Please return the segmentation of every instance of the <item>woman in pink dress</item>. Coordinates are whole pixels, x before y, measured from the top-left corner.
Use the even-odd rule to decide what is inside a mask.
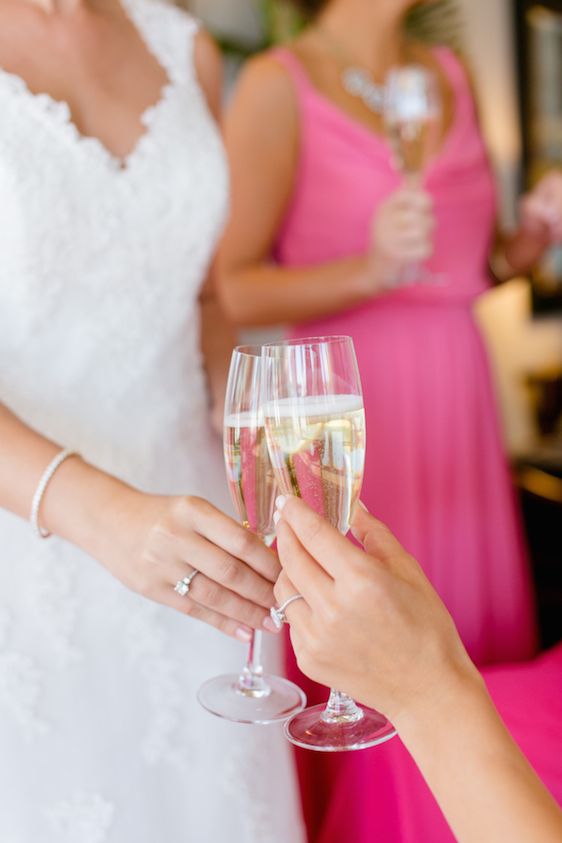
[[[292,336],[347,334],[354,339],[364,388],[368,444],[363,500],[419,560],[451,612],[471,657],[478,665],[526,659],[535,649],[532,594],[497,417],[488,361],[472,312],[475,299],[487,289],[495,223],[494,186],[466,73],[458,57],[446,48],[428,48],[404,37],[404,20],[413,0],[313,0],[309,7],[320,12],[294,44],[253,60],[244,72],[226,126],[232,176],[232,216],[218,262],[224,303],[232,318],[245,325],[292,324]],[[425,787],[399,742],[375,750],[336,757],[298,752],[301,783],[311,840],[332,843],[372,841],[376,832],[385,843],[417,838],[392,837],[384,818],[393,816],[406,771],[421,790]],[[441,87],[443,121],[439,152],[427,168],[423,187],[405,187],[385,138],[382,117],[344,87],[344,71],[355,66],[380,84],[391,66],[416,62],[434,71]],[[523,201],[520,229],[501,244],[500,261],[505,279],[529,268],[550,242],[562,237],[562,178],[552,173]],[[388,278],[400,278],[406,266],[422,262],[445,282],[389,286]],[[311,702],[324,701],[327,692],[301,676],[289,651],[288,673],[305,688]],[[425,828],[422,840],[434,840]]]

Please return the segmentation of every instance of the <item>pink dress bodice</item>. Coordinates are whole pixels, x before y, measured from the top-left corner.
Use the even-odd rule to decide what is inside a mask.
[[[380,202],[399,187],[402,177],[393,164],[391,149],[386,140],[340,109],[314,87],[301,64],[291,51],[282,48],[274,54],[291,74],[296,90],[300,113],[300,152],[292,199],[277,240],[276,257],[285,266],[308,266],[348,256],[365,254],[369,248],[371,221]],[[446,73],[454,93],[456,111],[437,158],[429,165],[424,182],[433,199],[437,225],[433,257],[427,263],[428,269],[444,277],[445,284],[409,286],[386,296],[384,301],[419,300],[471,301],[488,287],[487,263],[495,216],[494,186],[466,74],[457,57],[448,49],[436,48],[435,53]],[[379,307],[382,299],[364,307]]]

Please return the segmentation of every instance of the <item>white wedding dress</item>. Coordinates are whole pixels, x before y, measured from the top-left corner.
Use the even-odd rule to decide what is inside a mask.
[[[65,104],[29,92],[22,80],[0,69],[0,400],[34,428],[130,483],[153,493],[202,495],[228,508],[219,442],[209,429],[206,390],[199,347],[198,292],[225,216],[228,187],[224,152],[195,77],[192,54],[196,25],[187,14],[155,0],[128,0],[127,9],[149,48],[166,70],[169,81],[158,104],[144,114],[145,134],[125,163],[116,161],[99,141],[79,136]],[[0,511],[0,843],[301,843],[303,836],[290,753],[279,728],[239,727],[212,717],[198,707],[194,694],[205,678],[241,667],[245,648],[205,626],[131,594],[89,557],[56,538],[39,541],[25,521]],[[273,653],[267,666],[279,670]]]

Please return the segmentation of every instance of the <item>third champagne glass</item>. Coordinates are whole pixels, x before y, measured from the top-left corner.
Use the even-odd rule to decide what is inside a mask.
[[[345,535],[349,529],[352,513],[361,491],[365,453],[365,419],[361,386],[353,345],[350,337],[326,337],[291,341],[263,346],[263,408],[268,447],[278,484],[283,494],[299,496]],[[349,696],[331,689],[328,705],[310,707],[292,717],[286,724],[286,735],[294,743],[305,748],[328,752],[361,749],[382,743],[395,735],[395,730],[382,714],[357,704]]]
[[[407,65],[391,69],[387,76],[384,109],[384,116],[387,133],[398,166],[403,174],[406,184],[412,187],[421,187],[424,171],[434,155],[439,141],[440,130],[442,123],[442,105],[438,81],[434,73],[424,67],[416,65]],[[425,282],[442,282],[443,278],[418,265],[412,265],[406,269],[401,279],[402,283]]]
[[[228,484],[232,499],[244,526],[255,534],[269,547],[275,540],[273,517],[276,486],[265,439],[261,409],[261,347],[241,346],[233,351],[227,388],[224,427],[224,452]],[[208,680],[200,689],[198,695],[199,702],[210,712],[225,719],[248,724],[267,724],[286,719],[292,714],[302,709],[306,702],[303,692],[294,684],[279,676],[264,674],[261,660],[262,632],[254,631],[246,663],[240,674],[228,674]]]

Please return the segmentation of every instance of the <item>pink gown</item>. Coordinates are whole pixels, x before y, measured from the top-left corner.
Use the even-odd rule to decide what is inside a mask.
[[[435,50],[455,93],[455,116],[441,152],[426,174],[425,185],[433,198],[437,224],[429,270],[443,277],[445,283],[412,285],[381,296],[362,306],[293,327],[294,337],[344,334],[353,337],[363,384],[367,424],[367,460],[362,498],[369,509],[387,524],[423,566],[451,612],[471,656],[479,665],[523,660],[533,655],[535,643],[532,590],[507,465],[504,455],[488,361],[471,309],[476,298],[488,288],[487,262],[495,221],[494,187],[466,75],[453,53],[441,47]],[[367,253],[372,218],[379,203],[400,186],[401,178],[392,165],[390,150],[385,140],[343,112],[316,89],[292,52],[279,48],[274,54],[293,79],[300,111],[300,154],[293,195],[275,245],[275,258],[280,265],[305,267]],[[310,840],[321,843],[435,841],[428,829],[408,835],[394,823],[409,801],[400,797],[400,781],[413,771],[408,787],[426,788],[398,740],[374,750],[328,758],[314,753],[297,753]],[[314,701],[323,701],[327,693],[300,675],[290,650],[287,669]]]

